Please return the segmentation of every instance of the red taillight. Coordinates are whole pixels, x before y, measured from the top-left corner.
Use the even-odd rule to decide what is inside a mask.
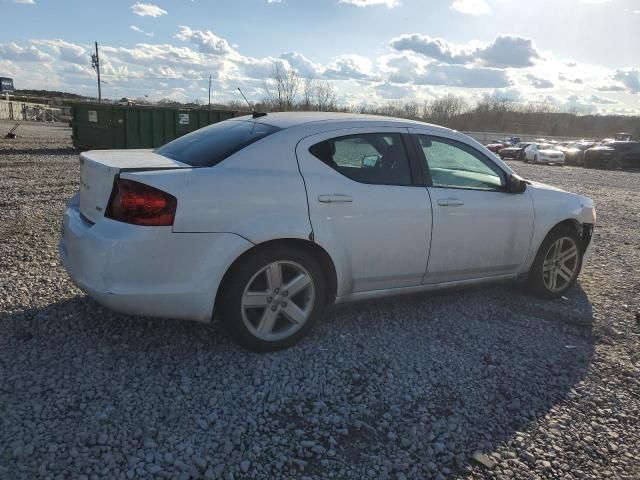
[[[176,198],[169,194],[158,189],[135,181],[123,179],[117,179],[106,211],[106,217],[115,220],[136,225],[155,226],[173,226],[177,204]]]

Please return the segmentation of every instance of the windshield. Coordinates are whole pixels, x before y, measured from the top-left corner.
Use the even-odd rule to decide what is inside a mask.
[[[195,131],[170,142],[154,151],[158,154],[194,166],[213,166],[249,145],[281,129],[275,127],[251,121],[223,121]]]
[[[538,147],[539,150],[552,150],[556,148],[554,145],[550,144],[539,144]]]

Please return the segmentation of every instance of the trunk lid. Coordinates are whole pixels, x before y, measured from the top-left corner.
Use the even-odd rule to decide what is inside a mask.
[[[143,170],[192,168],[190,165],[159,155],[148,149],[142,150],[100,150],[84,152],[80,154],[80,211],[87,219],[94,223],[104,216],[114,183],[115,176],[123,170]]]

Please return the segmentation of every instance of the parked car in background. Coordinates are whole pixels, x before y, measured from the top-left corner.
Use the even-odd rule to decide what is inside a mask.
[[[633,141],[633,135],[629,133],[619,132],[621,133],[616,133],[613,138],[617,141]]]
[[[525,162],[540,163],[564,165],[565,159],[563,152],[553,145],[548,143],[533,143],[525,149]]]
[[[583,159],[584,153],[587,149],[592,148],[597,145],[595,142],[574,142],[562,147],[557,148],[564,153],[566,165],[581,166],[583,163]]]
[[[64,214],[60,247],[60,259],[75,284],[102,304],[128,314],[210,322],[215,313],[234,339],[251,350],[270,351],[290,346],[305,336],[330,304],[499,281],[521,280],[538,296],[557,299],[573,286],[589,253],[596,216],[592,199],[519,178],[512,169],[472,138],[449,129],[415,121],[363,115],[301,112],[238,117],[189,133],[155,150],[88,151],[80,154],[80,191],[70,201]]]
[[[524,161],[524,150],[531,144],[527,142],[520,142],[515,145],[503,148],[499,152],[499,157],[504,160],[507,159]]]
[[[496,140],[486,145],[487,148],[494,153],[499,153],[503,149],[514,145],[521,141],[519,137],[507,137],[502,139]]]
[[[509,145],[502,142],[496,141],[495,141],[494,142],[487,144],[486,147],[487,149],[496,154],[498,154],[501,149],[502,149]]]
[[[583,166],[590,168],[606,168],[610,169],[625,168],[640,168],[640,142],[628,141],[613,141],[585,150],[583,157]]]

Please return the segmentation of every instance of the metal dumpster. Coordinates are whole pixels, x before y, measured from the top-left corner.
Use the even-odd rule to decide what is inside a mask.
[[[238,112],[223,110],[165,108],[161,107],[108,105],[102,104],[75,104],[72,108],[72,131],[73,145],[81,150],[98,149],[116,149],[155,148],[185,134],[211,124],[238,116]]]

